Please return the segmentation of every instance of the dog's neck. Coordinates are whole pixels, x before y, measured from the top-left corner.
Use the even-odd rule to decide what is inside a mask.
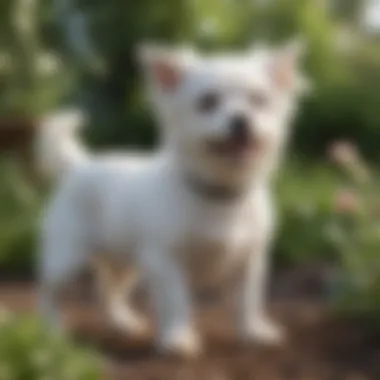
[[[261,177],[251,177],[244,180],[232,180],[227,177],[214,176],[201,168],[194,167],[191,165],[187,165],[178,160],[176,161],[171,161],[176,163],[174,171],[177,173],[179,179],[188,191],[197,197],[205,201],[217,204],[234,204],[244,200],[255,188],[260,188],[266,185],[268,181]]]
[[[244,187],[237,187],[228,185],[223,183],[219,183],[216,181],[207,180],[196,174],[188,172],[189,173],[184,173],[184,179],[186,184],[190,190],[198,196],[205,200],[214,202],[223,203],[234,202],[244,197],[248,190]]]
[[[264,173],[257,173],[253,175],[252,171],[248,177],[244,176],[239,177],[235,175],[229,176],[228,172],[224,173],[215,173],[196,163],[192,160],[186,159],[177,149],[173,149],[173,146],[163,145],[160,150],[166,158],[165,160],[170,166],[169,170],[177,175],[178,179],[187,190],[199,198],[206,201],[218,204],[229,204],[237,203],[244,200],[255,188],[267,187],[270,183],[268,176]]]

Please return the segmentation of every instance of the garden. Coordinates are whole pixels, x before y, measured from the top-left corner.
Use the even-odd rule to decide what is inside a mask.
[[[366,1],[335,1],[293,0],[259,1],[173,0],[129,2],[111,0],[107,2],[24,0],[3,0],[0,7],[0,380],[87,380],[108,379],[155,380],[186,379],[225,380],[380,379],[380,121],[380,28],[373,30],[366,17]],[[151,337],[136,341],[108,327],[102,318],[86,275],[71,286],[64,298],[66,316],[72,329],[71,338],[50,336],[36,314],[36,282],[35,267],[39,222],[50,190],[32,181],[17,154],[4,143],[5,130],[17,120],[32,120],[64,104],[76,104],[87,110],[90,117],[82,137],[96,152],[111,148],[126,149],[133,147],[149,150],[157,142],[154,121],[144,100],[141,77],[134,53],[139,40],[155,40],[175,43],[190,42],[207,51],[244,47],[255,41],[278,42],[296,35],[304,37],[308,47],[304,63],[314,89],[301,105],[286,160],[275,181],[279,224],[273,251],[270,293],[270,313],[286,327],[288,341],[280,348],[247,347],[237,342],[230,328],[230,297],[226,293],[199,295],[199,323],[207,339],[207,354],[195,362],[187,363],[161,357],[154,352]],[[138,304],[145,308],[143,300],[137,299]]]

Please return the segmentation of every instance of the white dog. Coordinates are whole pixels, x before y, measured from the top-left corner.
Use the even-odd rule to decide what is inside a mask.
[[[161,143],[157,152],[151,155],[90,156],[74,138],[74,132],[80,121],[75,113],[64,113],[48,118],[43,126],[38,148],[41,168],[51,175],[58,175],[57,191],[47,210],[43,228],[40,267],[40,293],[42,310],[51,323],[58,325],[60,321],[56,298],[59,288],[99,252],[108,252],[111,258],[122,261],[133,269],[109,287],[107,306],[113,319],[133,333],[144,326],[127,302],[136,274],[141,272],[149,282],[157,323],[157,346],[162,350],[184,355],[195,355],[201,348],[201,342],[192,320],[191,278],[197,265],[197,283],[203,279],[214,280],[239,268],[243,270],[238,312],[238,325],[243,338],[276,344],[281,338],[281,333],[265,316],[264,301],[268,263],[268,250],[273,236],[274,218],[270,188],[270,181],[279,163],[299,97],[303,89],[303,79],[299,71],[299,45],[290,44],[280,48],[265,49],[255,48],[238,55],[202,56],[189,49],[170,49],[151,47],[142,48],[141,56],[154,109],[161,128]]]

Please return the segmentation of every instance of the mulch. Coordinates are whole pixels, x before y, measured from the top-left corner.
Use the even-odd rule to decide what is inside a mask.
[[[287,329],[288,338],[283,346],[274,348],[243,344],[237,340],[232,327],[232,311],[227,297],[210,297],[199,302],[199,325],[204,336],[206,345],[205,354],[195,361],[187,362],[160,356],[154,352],[151,336],[140,340],[135,340],[107,326],[102,318],[96,305],[86,291],[72,291],[67,314],[75,337],[80,341],[95,347],[101,352],[107,364],[107,379],[114,380],[290,380],[380,380],[380,335],[370,331],[365,322],[354,321],[332,315],[325,298],[325,270],[314,265],[308,267],[285,272],[276,276],[270,310],[273,319],[282,323]],[[8,280],[0,281],[0,303],[20,312],[33,310],[35,303],[35,287],[32,281]]]

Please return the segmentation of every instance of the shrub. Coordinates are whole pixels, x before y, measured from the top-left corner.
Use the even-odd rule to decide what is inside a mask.
[[[338,143],[332,149],[332,158],[348,175],[346,188],[338,192],[335,197],[336,212],[335,227],[339,239],[340,249],[338,278],[333,289],[333,296],[339,309],[354,316],[380,317],[380,261],[379,257],[380,237],[380,189],[379,184],[374,174],[359,155],[354,146],[347,143]]]
[[[36,220],[39,212],[40,198],[23,180],[18,170],[8,162],[2,162],[0,166],[0,175],[3,181],[0,187],[0,270],[2,273],[7,272],[11,273],[30,272],[32,264],[32,255],[35,250],[36,226]]]
[[[76,347],[70,342],[62,338],[49,334],[43,324],[34,317],[30,316],[17,317],[3,310],[0,313],[0,378],[3,380],[46,380],[50,379],[59,380],[101,380],[101,375],[100,366],[97,360],[93,354],[81,348]]]
[[[325,166],[308,165],[302,166],[297,163],[293,163],[281,172],[277,192],[277,204],[279,224],[277,237],[275,241],[275,264],[280,266],[297,265],[309,260],[327,260],[332,261],[336,258],[338,253],[334,235],[331,229],[333,202],[331,195],[337,186],[337,179],[333,172]]]

